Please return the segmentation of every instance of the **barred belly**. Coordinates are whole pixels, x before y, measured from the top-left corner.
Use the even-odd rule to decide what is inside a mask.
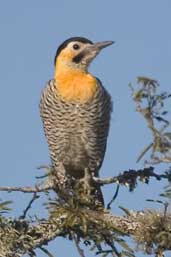
[[[87,168],[97,175],[104,158],[109,127],[111,108],[111,101],[110,96],[100,83],[98,84],[97,91],[92,101],[83,104],[68,102],[66,102],[60,98],[56,89],[54,80],[51,80],[43,91],[40,104],[40,111],[43,124],[49,147],[53,167],[61,163],[64,165],[67,172],[73,176],[78,177],[83,177],[85,168]]]

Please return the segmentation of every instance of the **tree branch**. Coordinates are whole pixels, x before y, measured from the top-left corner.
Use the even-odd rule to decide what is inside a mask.
[[[51,185],[45,185],[40,187],[38,186],[32,187],[28,186],[24,187],[16,187],[4,186],[0,186],[0,191],[6,191],[10,193],[11,192],[16,192],[31,193],[35,193],[49,191],[47,190],[53,189],[53,186]]]
[[[116,183],[129,185],[130,186],[130,190],[133,190],[136,185],[137,181],[137,179],[139,179],[147,183],[149,182],[150,177],[156,178],[157,180],[166,179],[171,182],[171,173],[158,174],[154,172],[154,168],[152,167],[142,169],[136,170],[131,169],[127,171],[125,171],[117,176],[102,179],[102,178],[97,177],[93,177],[94,181],[102,186],[109,184]],[[0,186],[0,191],[14,192],[33,193],[43,192],[54,189],[55,186],[51,180],[51,184],[49,181],[47,185],[31,187],[29,186],[20,187]]]
[[[33,197],[32,198],[29,202],[27,206],[23,212],[23,213],[20,217],[20,219],[25,219],[28,211],[30,210],[32,205],[35,200],[39,198],[39,195],[38,197],[37,192],[35,192],[34,194],[33,192]]]
[[[108,235],[115,233],[122,235],[132,236],[136,243],[142,246],[144,250],[149,251],[149,248],[161,248],[164,250],[171,250],[171,214],[158,213],[152,210],[140,212],[135,212],[131,211],[129,215],[121,216],[117,216],[113,215],[108,211],[96,210],[98,211],[82,208],[76,209],[60,207],[53,216],[51,216],[46,220],[38,220],[36,225],[32,225],[30,221],[22,220],[15,220],[0,218],[0,257],[4,256],[12,256],[19,257],[36,249],[48,244],[48,242],[59,236],[63,236],[65,237],[71,233],[77,234],[80,238],[92,241],[94,237],[98,235],[99,231],[103,230],[103,233],[108,230]],[[72,226],[68,221],[71,217],[72,214]],[[81,219],[81,215],[84,215],[84,225]],[[88,233],[90,229],[91,233]]]
[[[103,179],[98,177],[93,177],[94,181],[102,186],[109,184],[116,183],[120,184],[129,185],[130,191],[131,191],[135,188],[138,181],[137,181],[138,179],[146,183],[148,183],[150,178],[152,177],[158,180],[159,181],[162,179],[166,179],[169,181],[171,181],[171,174],[170,172],[166,172],[162,174],[158,174],[154,172],[154,167],[147,167],[147,168],[136,170],[131,169],[127,171],[125,171],[121,174],[117,176],[112,177]]]

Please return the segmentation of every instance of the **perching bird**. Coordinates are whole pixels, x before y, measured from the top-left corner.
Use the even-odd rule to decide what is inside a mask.
[[[110,117],[112,106],[110,95],[99,80],[88,72],[89,65],[92,61],[102,49],[112,44],[112,40],[98,43],[94,43],[86,38],[80,37],[73,37],[63,42],[57,50],[55,58],[55,69],[54,78],[48,82],[42,93],[40,104],[40,112],[46,137],[48,142],[52,164],[52,166],[57,173],[68,174],[76,179],[83,179],[86,169],[94,176],[99,176],[99,170],[103,161],[106,149],[107,138],[109,130]],[[98,197],[103,203],[100,187],[96,187]]]

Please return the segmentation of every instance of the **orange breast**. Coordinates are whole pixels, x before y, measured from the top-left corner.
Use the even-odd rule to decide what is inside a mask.
[[[85,103],[89,101],[94,95],[96,91],[97,86],[97,82],[95,78],[91,75],[82,71],[77,70],[79,71],[71,70],[70,69],[58,74],[56,74],[55,78],[57,82],[56,85],[59,93],[64,100],[72,102]]]

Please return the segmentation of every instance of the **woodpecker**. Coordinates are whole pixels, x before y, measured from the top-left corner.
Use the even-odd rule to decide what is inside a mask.
[[[55,64],[54,78],[49,81],[42,92],[40,103],[40,113],[43,124],[45,135],[47,139],[53,169],[58,174],[68,175],[77,180],[84,178],[86,170],[94,176],[98,177],[100,168],[103,161],[106,149],[107,140],[109,129],[112,106],[111,96],[103,86],[100,80],[87,71],[91,62],[99,53],[102,49],[114,43],[113,41],[107,41],[95,43],[86,38],[80,37],[72,37],[63,42],[58,48],[55,57],[54,66]],[[96,186],[97,196],[103,204],[103,198],[100,189],[100,187]]]

